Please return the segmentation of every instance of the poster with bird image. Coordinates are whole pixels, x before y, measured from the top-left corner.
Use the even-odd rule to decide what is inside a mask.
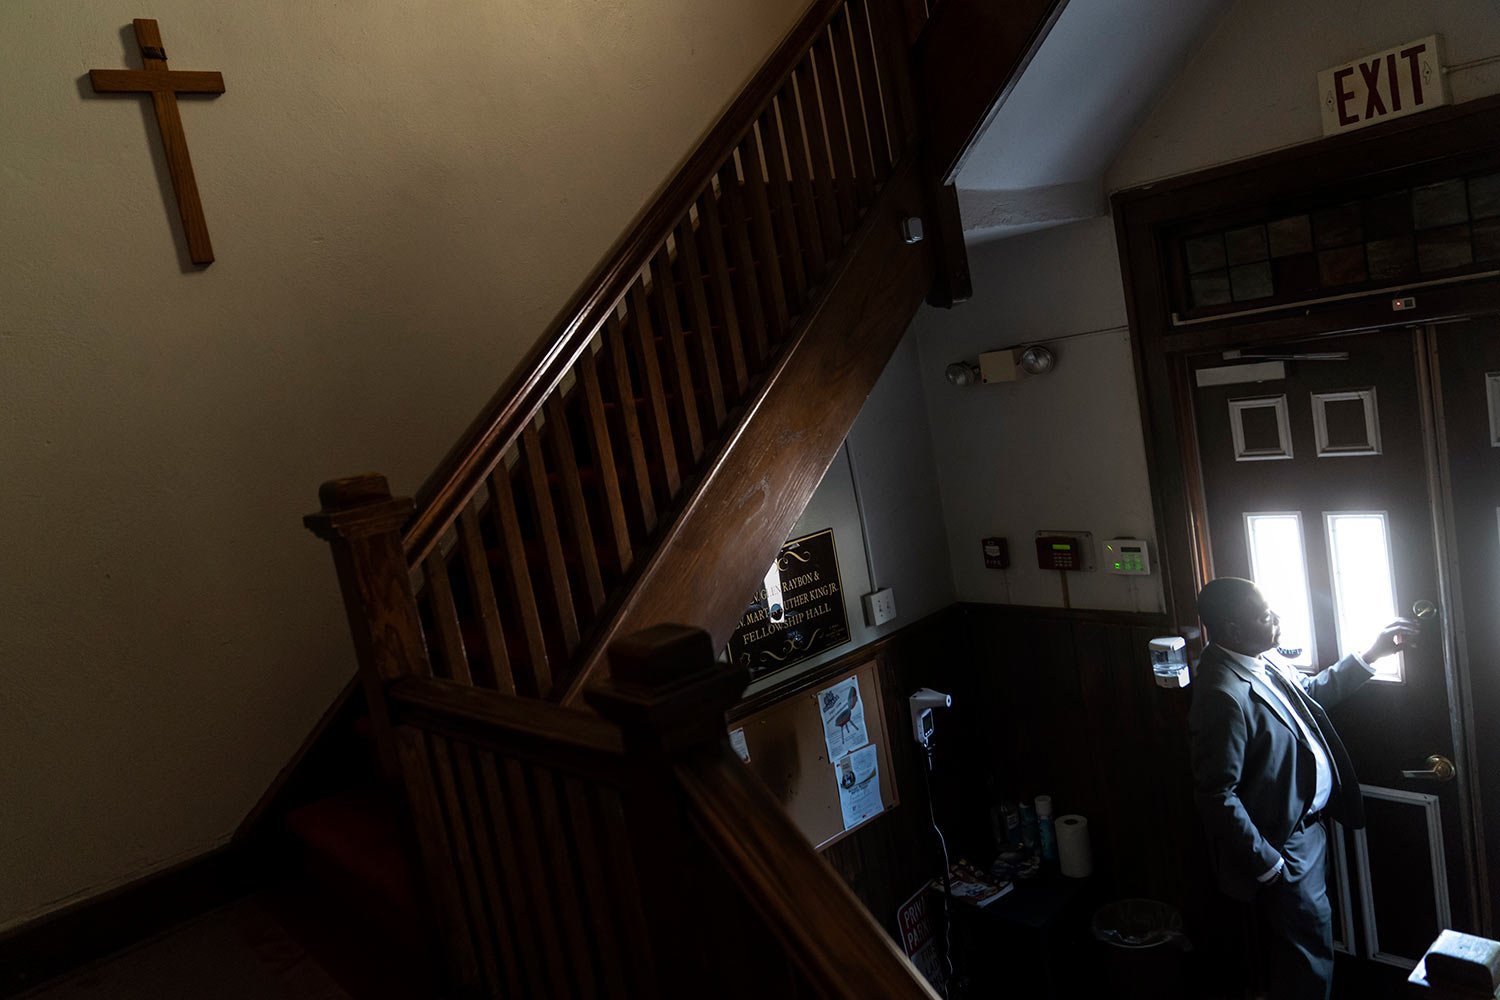
[[[830,762],[836,762],[854,750],[865,745],[869,740],[857,677],[851,677],[817,693],[817,697]]]

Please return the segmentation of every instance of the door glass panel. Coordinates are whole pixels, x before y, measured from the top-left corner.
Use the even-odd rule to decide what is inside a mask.
[[[1397,617],[1393,568],[1391,562],[1387,517],[1384,512],[1339,512],[1325,514],[1334,593],[1338,646],[1340,653],[1361,652],[1385,625]],[[1404,678],[1402,654],[1397,653],[1375,662],[1375,680],[1400,681]]]
[[[1300,513],[1283,513],[1246,513],[1245,520],[1252,578],[1281,620],[1280,648],[1287,651],[1297,650],[1297,654],[1282,656],[1299,667],[1311,668],[1316,657]]]

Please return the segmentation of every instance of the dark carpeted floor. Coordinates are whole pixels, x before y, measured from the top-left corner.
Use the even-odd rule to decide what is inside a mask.
[[[254,896],[211,912],[149,940],[41,986],[23,995],[26,1000],[239,1000],[347,1000],[351,997]]]

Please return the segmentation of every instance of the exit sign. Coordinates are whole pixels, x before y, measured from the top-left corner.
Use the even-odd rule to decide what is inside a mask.
[[[1442,68],[1441,35],[1431,35],[1319,72],[1318,79],[1324,136],[1357,129],[1451,103]]]

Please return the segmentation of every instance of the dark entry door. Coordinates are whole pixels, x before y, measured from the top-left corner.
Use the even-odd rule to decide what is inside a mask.
[[[1442,437],[1442,478],[1452,539],[1448,556],[1452,569],[1453,591],[1451,602],[1461,705],[1469,721],[1466,733],[1479,806],[1478,835],[1493,841],[1500,828],[1500,731],[1494,712],[1500,707],[1500,321],[1493,317],[1438,326],[1432,334],[1431,363],[1438,388],[1436,405]],[[1481,921],[1489,936],[1495,935],[1494,901],[1500,897],[1500,874],[1493,853],[1478,875],[1489,891],[1482,896]]]
[[[1428,602],[1434,611],[1418,643],[1377,663],[1377,678],[1330,714],[1357,768],[1365,794],[1368,828],[1362,831],[1333,830],[1330,879],[1337,945],[1361,971],[1397,982],[1444,927],[1471,928],[1472,889],[1462,780],[1452,780],[1448,767],[1462,761],[1444,641],[1444,540],[1439,465],[1428,368],[1429,331],[1398,330],[1285,345],[1263,351],[1288,360],[1226,361],[1220,353],[1192,359],[1197,429],[1214,574],[1254,578],[1283,618],[1284,659],[1310,671],[1367,647],[1382,624]]]

